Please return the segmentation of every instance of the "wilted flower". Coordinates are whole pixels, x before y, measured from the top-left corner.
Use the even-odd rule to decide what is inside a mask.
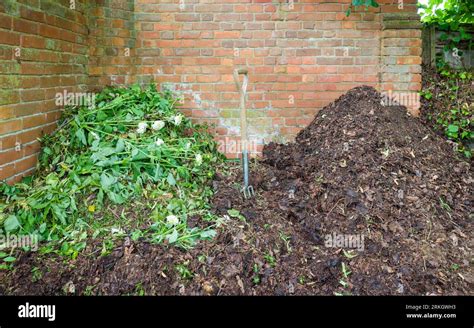
[[[195,156],[196,163],[198,166],[202,164],[202,155],[200,154],[196,154],[196,158]]]
[[[179,224],[179,219],[174,215],[170,215],[165,219],[167,219],[167,223],[171,225],[175,225]]]
[[[156,145],[159,146],[163,145],[164,143],[164,141],[163,140],[159,138],[159,139],[156,140]]]
[[[114,234],[119,234],[124,233],[124,230],[120,228],[114,227],[111,228],[111,233]]]
[[[164,121],[158,120],[159,121],[155,121],[152,125],[152,129],[157,131],[162,129],[165,125],[165,122]]]
[[[100,138],[98,134],[92,131],[91,134],[94,138],[96,140],[100,140]]]
[[[145,122],[140,122],[138,125],[138,127],[136,131],[139,134],[141,134],[145,133],[148,127],[148,124]]]
[[[183,116],[179,114],[175,116],[174,115],[173,121],[176,126],[179,126],[181,124],[183,117]]]

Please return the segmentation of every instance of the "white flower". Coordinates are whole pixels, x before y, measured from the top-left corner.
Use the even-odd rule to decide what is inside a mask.
[[[188,150],[191,148],[191,142],[187,142],[185,146],[185,149]]]
[[[179,219],[174,215],[170,215],[165,219],[167,219],[167,223],[171,225],[175,225],[179,224]]]
[[[152,129],[157,131],[162,129],[165,125],[165,122],[164,122],[160,120],[156,121],[152,124]]]
[[[111,233],[114,234],[119,234],[124,233],[124,230],[120,228],[112,227],[111,229]]]
[[[140,122],[138,125],[138,127],[136,131],[139,134],[141,134],[145,133],[148,127],[148,124],[145,122]]]
[[[196,154],[196,158],[195,156],[196,163],[198,166],[202,164],[202,155],[200,154]]]
[[[157,146],[160,146],[164,144],[164,141],[162,139],[158,138],[155,143]]]
[[[173,121],[176,126],[179,126],[181,124],[183,117],[183,116],[179,114],[173,117]]]
[[[100,138],[98,134],[92,131],[91,134],[94,138],[96,140],[100,140]]]

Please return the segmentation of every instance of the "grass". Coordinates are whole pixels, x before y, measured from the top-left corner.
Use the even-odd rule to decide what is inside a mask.
[[[341,264],[341,269],[342,277],[339,281],[339,283],[342,287],[343,288],[343,292],[335,292],[334,294],[337,296],[350,295],[350,294],[347,290],[347,289],[349,286],[349,277],[352,273],[343,261]]]

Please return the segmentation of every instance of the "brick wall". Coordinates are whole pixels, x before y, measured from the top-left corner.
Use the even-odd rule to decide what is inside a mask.
[[[60,114],[60,109],[55,103],[55,94],[66,89],[72,92],[85,89],[87,82],[87,30],[83,2],[77,0],[75,9],[69,9],[69,1],[21,0],[23,1],[3,0],[0,3],[0,180],[7,178],[17,180],[23,175],[30,173],[35,164],[40,145],[36,138],[52,131]]]
[[[1,0],[0,5],[0,180],[16,181],[34,169],[40,147],[37,138],[54,130],[56,123],[64,106],[56,102],[58,94],[82,93],[112,84],[128,84],[133,82],[134,70],[134,0],[99,0],[95,1],[77,0]]]
[[[90,49],[89,66],[89,71],[90,77],[89,84],[91,89],[97,89],[107,85],[126,85],[134,82],[135,70],[135,44],[136,40],[135,33],[135,23],[134,0],[101,0],[90,2],[88,26],[90,31],[89,40]]]
[[[184,112],[197,120],[215,124],[220,140],[232,141],[239,138],[239,98],[233,81],[232,72],[235,67],[249,67],[250,82],[248,96],[249,136],[260,148],[263,143],[272,139],[290,140],[311,121],[318,110],[351,88],[363,84],[371,85],[381,90],[399,92],[420,90],[420,27],[404,23],[416,14],[416,1],[378,1],[383,4],[380,8],[367,10],[358,9],[349,16],[344,16],[350,0],[340,1],[309,0],[297,1],[254,0],[240,1],[227,0],[201,1],[181,0],[169,1],[136,0],[136,10],[141,19],[137,20],[138,75],[151,76],[165,88],[175,91],[184,97]]]
[[[196,120],[214,123],[216,136],[230,148],[222,148],[233,156],[240,149],[231,143],[239,139],[239,99],[232,75],[233,68],[245,66],[249,68],[250,82],[248,96],[249,133],[258,150],[269,140],[290,140],[311,121],[318,110],[349,89],[362,84],[372,85],[382,91],[414,92],[420,89],[421,34],[414,0],[380,0],[381,8],[357,9],[347,18],[344,13],[350,0],[238,0],[76,0],[74,9],[70,9],[70,0],[1,0],[0,10],[0,179],[16,179],[32,171],[39,148],[36,138],[52,130],[61,109],[54,102],[56,92],[74,92],[98,88],[108,84],[147,83],[154,80],[164,89],[170,89],[183,96],[183,112]],[[408,104],[414,111],[417,104]],[[20,56],[14,54],[20,48]]]

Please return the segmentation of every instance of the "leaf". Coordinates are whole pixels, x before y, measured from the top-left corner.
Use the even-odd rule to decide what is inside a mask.
[[[448,128],[448,132],[451,133],[457,133],[459,131],[459,127],[455,125],[449,125]]]
[[[75,134],[77,138],[81,141],[83,145],[87,145],[87,142],[84,131],[83,129],[78,129]]]
[[[108,118],[107,114],[106,114],[102,111],[98,111],[97,116],[97,121],[103,121]]]
[[[217,233],[215,230],[209,229],[211,230],[206,230],[201,232],[200,237],[202,239],[211,239],[215,237]]]
[[[118,204],[122,204],[124,203],[126,199],[122,196],[114,192],[110,191],[107,194],[108,197],[113,203]]]
[[[120,138],[117,142],[115,150],[118,153],[124,151],[125,147],[125,143],[123,138]]]
[[[240,213],[239,211],[234,209],[231,209],[226,212],[228,213],[230,217],[238,218],[240,217]]]
[[[168,174],[167,181],[171,186],[175,186],[176,182],[176,181],[172,173],[171,172]]]
[[[6,232],[11,232],[16,230],[20,225],[20,223],[15,215],[11,215],[5,220],[4,224],[4,228]]]
[[[370,5],[376,8],[380,7],[379,6],[379,5],[375,0],[371,0],[371,1]]]
[[[178,238],[178,233],[176,229],[174,229],[172,233],[168,235],[167,236],[168,242],[171,244],[176,242]]]
[[[104,172],[103,172],[100,179],[101,183],[101,187],[106,190],[107,190],[117,181],[116,178]]]
[[[52,207],[51,207],[53,211],[54,216],[59,219],[62,225],[66,225],[66,220],[65,211],[62,209],[57,205],[52,205]]]
[[[4,257],[3,261],[9,263],[13,262],[17,259],[14,257],[10,256],[5,258]]]

